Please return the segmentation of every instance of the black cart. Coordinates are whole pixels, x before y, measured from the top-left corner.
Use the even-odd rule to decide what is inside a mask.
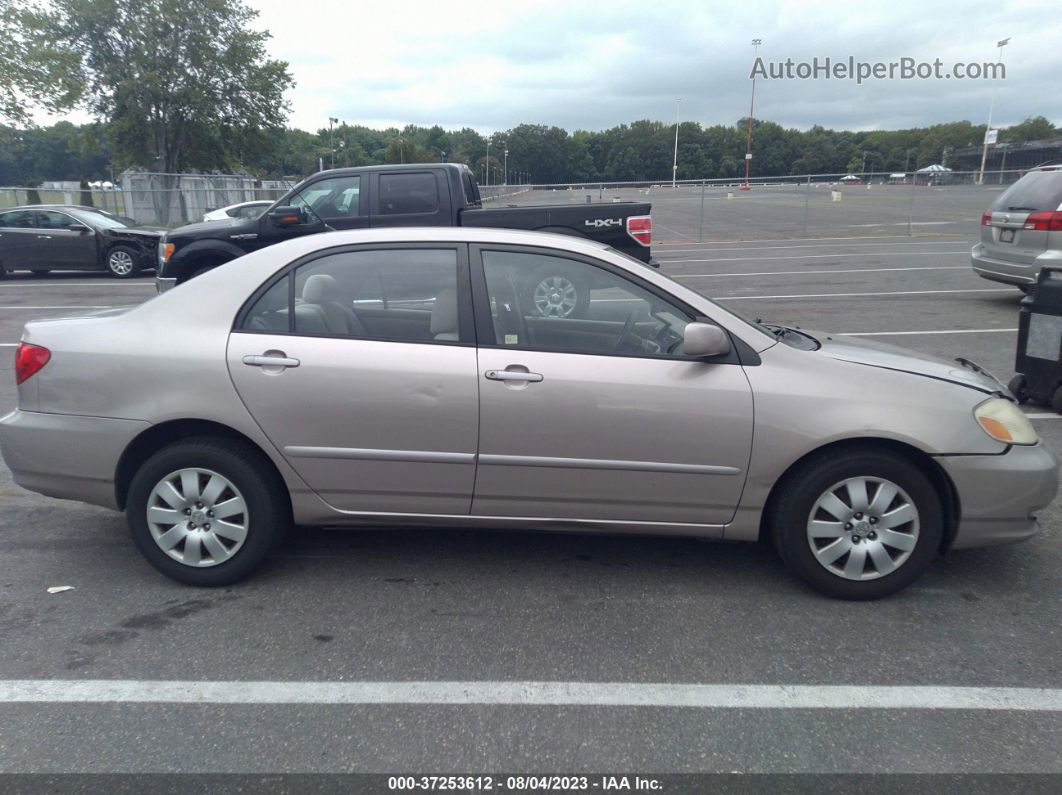
[[[1007,385],[1019,403],[1033,402],[1049,406],[1056,412],[1062,414],[1062,268],[1045,267],[1041,270],[1035,289],[1021,301],[1015,369],[1018,374]]]

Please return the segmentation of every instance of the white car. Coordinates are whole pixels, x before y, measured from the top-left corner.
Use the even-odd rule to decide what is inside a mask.
[[[203,217],[203,222],[226,220],[232,218],[258,218],[267,207],[271,206],[274,202],[270,200],[256,200],[248,202],[239,203],[208,212]]]

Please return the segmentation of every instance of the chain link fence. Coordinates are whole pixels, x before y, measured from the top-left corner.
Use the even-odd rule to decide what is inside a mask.
[[[747,240],[895,235],[972,234],[983,212],[1005,188],[1023,175],[1023,170],[986,172],[980,181],[977,172],[958,172],[938,169],[904,173],[820,174],[749,179],[748,190],[742,178],[642,182],[579,182],[541,185],[480,185],[481,195],[486,206],[640,201],[652,203],[655,241]],[[126,172],[113,189],[58,189],[0,188],[0,208],[29,204],[90,204],[141,224],[172,227],[199,221],[211,210],[247,201],[276,201],[298,180],[264,181],[241,175],[184,175]]]

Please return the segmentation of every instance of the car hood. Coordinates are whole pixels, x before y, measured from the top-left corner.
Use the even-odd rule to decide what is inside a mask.
[[[956,360],[951,361],[911,351],[898,346],[835,334],[807,331],[821,342],[820,353],[833,359],[947,381],[988,393],[1006,393],[1005,387],[994,378]]]
[[[129,227],[109,229],[107,232],[114,236],[154,237],[159,237],[168,230],[163,227],[137,226],[139,227]]]
[[[172,240],[176,238],[185,237],[197,238],[202,237],[217,237],[219,233],[224,233],[230,230],[234,232],[249,232],[247,219],[231,218],[218,220],[189,224],[178,228],[169,232],[168,239]]]

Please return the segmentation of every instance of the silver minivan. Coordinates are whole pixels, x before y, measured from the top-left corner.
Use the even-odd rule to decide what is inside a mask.
[[[971,250],[971,260],[974,271],[983,278],[1016,286],[1024,290],[1036,281],[1042,266],[1062,266],[1062,165],[1046,165],[1033,170],[1023,176],[999,196],[982,216],[979,241]]]

